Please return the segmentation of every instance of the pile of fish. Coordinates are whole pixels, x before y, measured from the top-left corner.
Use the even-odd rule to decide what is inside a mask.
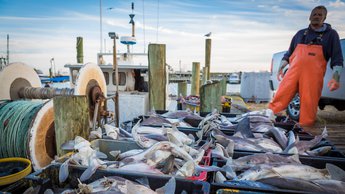
[[[106,153],[100,152],[98,147],[94,147],[90,142],[81,137],[77,137],[63,145],[61,149],[74,151],[61,165],[58,178],[61,183],[67,180],[69,172],[68,165],[79,165],[88,167],[79,178],[81,182],[88,179],[99,169],[115,169],[123,171],[131,171],[161,175],[169,175],[175,177],[187,177],[196,176],[203,171],[215,171],[215,183],[256,185],[262,188],[276,188],[295,189],[291,186],[285,184],[298,182],[316,186],[304,187],[313,191],[323,192],[326,185],[334,185],[335,190],[344,185],[345,175],[333,173],[340,168],[328,164],[326,169],[318,169],[301,164],[297,155],[323,155],[333,148],[329,145],[323,145],[323,139],[327,137],[326,127],[322,134],[308,140],[300,140],[299,136],[293,132],[274,126],[272,114],[266,110],[243,114],[239,117],[229,119],[215,111],[203,118],[189,111],[168,112],[162,115],[154,114],[142,121],[140,120],[128,131],[108,125],[91,132],[90,139],[97,139],[104,138],[135,143],[140,148],[121,152],[118,148]],[[133,186],[137,183],[122,181],[117,178],[108,177],[99,180],[104,187],[102,191],[119,190],[121,192],[126,191],[127,186]],[[205,154],[211,150],[212,157],[224,160],[226,164],[222,167],[214,166],[199,166]],[[184,122],[185,118],[199,120],[199,130],[193,135],[187,135],[177,126],[189,126]],[[235,151],[261,152],[261,153],[237,159],[232,158]],[[91,187],[91,191],[99,191],[97,186],[80,184],[79,190],[87,193]],[[283,156],[274,153],[289,154],[293,156]],[[109,154],[115,159],[109,161]],[[278,182],[276,185],[270,182]]]
[[[47,189],[43,192],[46,194],[52,194],[56,193],[67,194],[80,194],[103,193],[130,194],[128,193],[137,194],[141,193],[146,194],[175,194],[176,182],[174,176],[162,187],[155,190],[152,190],[148,184],[146,183],[145,179],[140,183],[135,182],[118,176],[109,176],[107,177],[101,178],[88,184],[85,184],[79,181],[78,188],[72,189],[57,188]],[[38,193],[41,188],[39,186],[35,187],[31,187],[27,189],[24,193],[26,194],[31,193]]]
[[[103,169],[115,169],[148,173],[163,174],[186,177],[192,176],[195,172],[196,167],[202,160],[207,148],[203,147],[195,148],[195,141],[193,136],[188,136],[177,129],[175,125],[168,127],[162,126],[161,128],[157,127],[141,126],[139,121],[132,129],[130,136],[132,140],[143,149],[137,149],[131,150],[121,153],[121,151],[115,149],[106,154],[99,152],[99,148],[95,148],[91,146],[90,142],[81,137],[77,136],[74,141],[70,141],[62,145],[62,149],[67,150],[73,150],[74,152],[61,166],[59,176],[60,182],[64,182],[68,176],[68,164],[86,166],[88,167],[79,179],[82,181],[87,180],[98,168]],[[119,134],[119,129],[109,126],[105,126],[107,136],[111,135],[112,139],[119,139],[123,140]],[[99,132],[91,132],[92,137],[103,137],[99,129]],[[112,161],[107,160],[107,154],[112,156],[116,159]]]
[[[318,169],[311,166],[305,165],[300,162],[297,155],[289,156],[285,156],[269,153],[263,153],[261,154],[255,154],[242,157],[235,159],[229,164],[229,159],[226,165],[230,165],[234,172],[226,175],[220,172],[215,173],[214,180],[215,183],[220,183],[233,186],[241,186],[265,189],[283,189],[314,192],[327,193],[345,193],[345,171],[334,165],[330,164],[326,164],[326,169]]]
[[[92,148],[90,142],[89,142],[81,137],[75,137],[73,148],[76,151],[61,165],[59,173],[59,181],[64,182],[68,177],[68,164],[86,166],[88,167],[81,176],[79,180],[84,181],[91,177],[98,168],[103,169],[115,169],[140,172],[144,173],[165,174],[184,177],[193,175],[195,167],[202,160],[205,150],[196,150],[186,145],[180,147],[173,143],[168,141],[161,141],[155,143],[146,149],[129,150],[129,151],[122,153],[118,150],[111,151],[110,154],[114,156],[116,160],[112,161],[106,160],[107,155]]]

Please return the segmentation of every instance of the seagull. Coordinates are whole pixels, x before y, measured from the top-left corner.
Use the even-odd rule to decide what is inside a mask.
[[[206,34],[203,36],[210,37],[212,33],[212,32],[210,32]]]

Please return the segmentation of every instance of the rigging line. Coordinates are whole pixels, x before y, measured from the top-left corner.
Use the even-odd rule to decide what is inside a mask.
[[[157,26],[156,37],[156,41],[158,44],[158,34],[159,20],[159,0],[157,0]]]
[[[145,28],[145,2],[146,1],[142,0],[143,4],[143,31],[144,45],[144,53],[146,53],[146,43]]]

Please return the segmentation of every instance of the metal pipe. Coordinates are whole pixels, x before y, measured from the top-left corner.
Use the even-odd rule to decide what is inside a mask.
[[[28,87],[24,87],[18,91],[18,94],[20,98],[31,99],[50,99],[56,96],[73,96],[74,94],[74,89],[72,88],[47,88],[42,88]]]
[[[116,55],[116,42],[117,36],[116,34],[113,38],[113,71],[115,74],[116,85],[115,102],[115,122],[116,120],[115,126],[118,127],[119,127],[119,89],[118,84],[119,86],[118,77],[118,67]]]

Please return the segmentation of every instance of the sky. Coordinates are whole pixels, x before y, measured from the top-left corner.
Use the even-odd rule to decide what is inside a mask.
[[[292,38],[297,31],[308,26],[310,12],[312,8],[318,5],[325,5],[328,10],[326,22],[331,24],[341,38],[345,38],[345,0],[244,0],[240,1],[228,0],[108,0],[0,0],[0,57],[6,57],[7,34],[9,34],[10,62],[23,62],[46,73],[50,66],[50,59],[54,58],[57,71],[64,71],[64,64],[76,64],[76,37],[83,36],[84,62],[97,62],[97,53],[101,50],[100,26],[102,26],[102,51],[112,51],[112,42],[107,32],[115,32],[120,36],[131,36],[131,27],[128,14],[132,13],[131,3],[134,2],[134,8],[137,44],[132,48],[132,52],[147,52],[149,43],[166,44],[166,62],[177,71],[183,71],[192,70],[192,62],[199,62],[202,68],[205,64],[205,34],[212,32],[211,72],[264,71],[269,71],[273,53],[287,50]],[[117,47],[118,52],[126,52],[126,47],[118,42]],[[112,63],[112,58],[106,59],[106,63]],[[100,10],[102,10],[102,24],[100,20]]]

